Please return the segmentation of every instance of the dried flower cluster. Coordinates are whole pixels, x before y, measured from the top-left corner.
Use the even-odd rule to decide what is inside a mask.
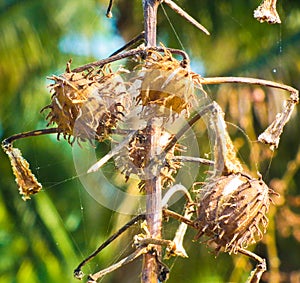
[[[194,92],[194,79],[195,75],[190,70],[188,65],[182,67],[182,62],[176,60],[168,50],[165,48],[163,53],[151,50],[142,64],[140,65],[136,75],[131,81],[132,85],[137,86],[136,90],[132,93],[132,97],[136,100],[132,110],[141,109],[137,114],[146,126],[138,129],[126,147],[122,149],[116,159],[117,164],[121,169],[127,180],[131,174],[135,174],[142,178],[138,188],[143,189],[145,180],[150,178],[154,175],[160,174],[163,187],[169,187],[175,181],[173,176],[181,166],[181,163],[172,160],[176,151],[183,149],[177,143],[169,150],[165,153],[165,157],[159,165],[159,174],[154,167],[158,164],[152,164],[148,157],[149,155],[149,140],[151,137],[147,124],[154,117],[160,117],[163,121],[161,127],[161,135],[158,139],[157,155],[162,153],[173,135],[172,135],[164,128],[166,121],[175,120],[179,115],[189,116],[189,111],[196,103]]]
[[[104,162],[115,155],[115,164],[125,176],[126,182],[133,173],[140,178],[139,189],[143,190],[147,180],[159,175],[162,188],[169,188],[176,182],[174,177],[183,164],[175,158],[177,152],[181,152],[185,149],[178,143],[178,139],[185,133],[186,129],[178,129],[178,133],[170,133],[167,128],[168,123],[173,123],[180,117],[188,118],[196,108],[197,112],[186,124],[190,127],[204,115],[209,116],[208,130],[213,132],[214,169],[194,200],[189,196],[190,205],[194,206],[195,210],[187,209],[185,217],[174,217],[183,221],[174,241],[144,238],[144,243],[138,246],[137,250],[130,256],[132,260],[149,250],[142,245],[148,243],[168,245],[173,255],[187,256],[182,246],[182,242],[187,224],[197,229],[196,240],[205,235],[207,241],[217,252],[242,253],[258,261],[254,275],[257,283],[266,269],[265,260],[246,250],[249,245],[261,240],[268,224],[267,214],[271,200],[270,196],[275,193],[265,184],[261,177],[255,178],[248,174],[238,159],[226,126],[222,109],[215,101],[197,110],[199,103],[196,98],[195,91],[201,89],[206,97],[201,85],[222,82],[225,78],[203,78],[191,71],[187,62],[176,60],[168,49],[164,48],[162,52],[151,49],[144,52],[142,62],[131,72],[120,67],[116,72],[107,67],[94,68],[90,67],[81,72],[71,71],[69,61],[65,74],[49,77],[55,82],[50,85],[51,103],[41,110],[50,109],[46,119],[57,126],[52,132],[64,137],[71,144],[75,141],[96,141],[101,142],[107,139],[112,139],[113,134],[126,136],[119,144],[115,153],[112,151],[103,158]],[[20,192],[25,200],[40,190],[41,186],[29,169],[29,165],[19,150],[12,147],[12,143],[15,139],[29,136],[31,132],[5,140],[3,147],[9,156]],[[244,78],[237,82],[268,85],[290,91],[291,95],[282,112],[261,136],[260,140],[274,148],[278,146],[280,136],[298,100],[298,91],[290,87],[261,80],[254,81]],[[152,129],[154,122],[160,130],[156,134],[156,143],[154,147],[151,143],[153,138]],[[85,264],[86,260],[75,270],[76,277],[82,278],[81,266]],[[97,171],[102,166],[94,164],[87,173]],[[224,82],[234,82],[238,78],[231,77]],[[42,130],[32,132],[32,136],[42,134]],[[94,277],[99,278],[109,270],[105,270]],[[192,221],[192,212],[197,212]],[[88,259],[92,258],[97,253],[93,253]],[[188,190],[184,194],[189,195]]]
[[[139,189],[143,190],[147,179],[154,180],[158,175],[161,187],[166,188],[170,187],[161,202],[166,206],[173,193],[182,190],[189,201],[182,216],[163,207],[164,215],[171,216],[182,221],[173,241],[152,237],[160,234],[160,219],[154,221],[150,230],[145,222],[142,226],[145,234],[136,235],[134,245],[136,249],[132,254],[109,267],[89,276],[88,282],[94,282],[106,274],[147,253],[156,261],[157,281],[167,281],[169,270],[162,260],[158,245],[167,245],[166,257],[175,256],[188,257],[182,244],[187,225],[195,228],[198,232],[195,238],[207,237],[206,243],[217,252],[242,253],[259,262],[247,282],[258,283],[266,267],[265,260],[245,249],[263,238],[268,224],[267,214],[274,191],[268,188],[261,176],[255,178],[248,174],[239,160],[227,129],[222,108],[215,102],[204,103],[203,107],[198,107],[201,103],[195,94],[196,90],[202,90],[203,97],[208,98],[202,88],[202,84],[242,83],[264,85],[286,90],[291,93],[282,110],[268,128],[258,137],[259,141],[269,145],[272,150],[277,148],[284,127],[289,120],[292,112],[299,99],[297,90],[288,86],[263,80],[236,77],[218,78],[202,78],[190,70],[188,56],[182,51],[176,50],[183,58],[182,62],[174,58],[170,49],[163,47],[155,47],[146,49],[137,48],[109,58],[71,70],[69,61],[64,75],[49,77],[53,82],[50,86],[51,102],[41,110],[50,110],[47,116],[48,125],[56,124],[57,128],[47,129],[15,135],[3,141],[2,147],[10,160],[19,190],[24,200],[29,199],[31,195],[39,192],[42,187],[29,168],[28,162],[23,158],[20,150],[11,146],[14,140],[25,137],[56,132],[58,140],[62,135],[71,145],[75,142],[92,141],[102,142],[107,139],[113,139],[113,134],[124,136],[122,141],[103,158],[89,169],[88,173],[97,171],[110,157],[115,157],[115,164],[125,176],[126,182],[133,173],[140,178]],[[198,112],[186,123],[189,128],[204,115],[209,116],[208,131],[214,132],[210,137],[213,145],[214,161],[206,162],[214,167],[209,177],[193,200],[187,189],[180,184],[172,185],[176,182],[174,177],[184,163],[175,158],[177,153],[185,150],[177,141],[187,131],[184,127],[174,134],[167,130],[167,123],[174,123],[179,117],[190,118],[192,112]],[[152,221],[152,207],[147,207],[146,213],[151,213],[151,218],[142,213],[130,221],[87,258],[81,262],[74,272],[75,277],[82,279],[84,275],[80,268],[138,220]],[[276,0],[264,0],[254,12],[254,17],[261,22],[280,23],[281,21],[276,10]],[[128,71],[121,67],[116,71],[112,71],[107,64],[131,56],[137,56],[141,62],[135,69]],[[165,3],[195,26],[208,34],[207,30],[171,0],[163,0],[152,4]],[[160,203],[155,197],[160,197],[160,189],[153,188],[155,198],[147,203]],[[111,17],[112,0],[110,0],[107,16]],[[192,161],[201,162],[202,157]],[[155,212],[161,217],[163,211]],[[162,207],[154,206],[155,210]],[[150,17],[145,21],[150,23]],[[125,50],[129,45],[119,50]],[[146,27],[146,40],[148,36]]]
[[[112,133],[136,131],[126,146],[121,149],[116,158],[116,164],[121,170],[127,181],[131,174],[135,174],[142,180],[139,187],[143,189],[144,181],[152,174],[156,174],[151,163],[148,157],[149,150],[147,146],[150,135],[146,124],[154,117],[159,117],[163,119],[161,139],[158,155],[163,152],[172,136],[164,127],[164,123],[182,115],[188,116],[191,108],[196,102],[193,85],[197,76],[190,71],[187,63],[183,64],[174,58],[170,52],[164,48],[162,53],[157,51],[150,50],[136,69],[132,71],[132,76],[128,79],[125,74],[130,74],[130,72],[121,67],[115,72],[105,65],[99,68],[90,68],[81,72],[71,71],[70,62],[67,63],[66,73],[49,77],[54,82],[49,85],[52,95],[50,104],[44,107],[41,111],[50,110],[46,117],[49,125],[56,124],[57,137],[63,136],[71,145],[75,141],[96,141],[100,142],[111,138]],[[180,146],[175,144],[165,155],[165,159],[159,166],[159,171],[162,177],[162,184],[165,188],[175,182],[173,176],[181,166],[180,162],[173,161],[174,153]],[[38,190],[27,187],[28,181],[25,176],[33,176],[27,162],[25,166],[31,174],[17,174],[18,170],[17,162],[12,162],[13,170],[18,177],[18,184],[24,183],[21,190],[27,199]],[[136,114],[138,123],[131,128],[126,128],[127,119],[132,113]],[[21,176],[25,179],[20,183]]]
[[[150,136],[147,126],[144,130],[138,130],[131,139],[126,147],[121,150],[115,160],[117,165],[125,176],[127,181],[131,174],[134,174],[140,177],[141,181],[139,184],[139,189],[142,190],[144,189],[145,180],[152,177],[156,173],[151,166],[151,160],[148,159],[149,153],[149,140]],[[161,177],[161,183],[163,188],[170,187],[175,181],[174,176],[179,168],[180,169],[182,165],[181,162],[173,160],[176,151],[183,151],[179,144],[175,144],[165,155],[165,157],[159,165],[159,173]],[[162,147],[159,149],[163,150],[163,146],[167,145],[167,144],[172,136],[167,131],[162,131],[160,138]]]

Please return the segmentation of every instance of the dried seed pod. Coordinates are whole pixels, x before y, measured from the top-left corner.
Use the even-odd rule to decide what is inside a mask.
[[[169,151],[166,154],[163,164],[149,164],[148,155],[150,151],[149,147],[150,143],[149,140],[151,137],[147,132],[147,127],[142,130],[138,130],[131,139],[128,144],[128,146],[123,148],[120,152],[115,160],[116,166],[120,168],[122,172],[126,177],[127,181],[131,174],[137,175],[141,180],[138,188],[143,191],[145,180],[152,177],[153,174],[160,174],[161,178],[162,186],[165,187],[172,185],[175,180],[173,176],[181,166],[181,163],[173,160],[174,154],[174,150],[175,152],[178,148],[177,144]],[[162,131],[161,138],[163,144],[160,144],[162,150],[171,137],[171,136],[168,132]],[[155,171],[158,166],[160,168],[159,173]]]
[[[8,156],[10,160],[13,171],[14,174],[16,178],[15,180],[19,187],[19,192],[22,196],[23,200],[24,200],[30,199],[30,195],[38,193],[41,190],[42,186],[37,180],[36,178],[29,168],[29,164],[28,163],[22,156],[22,154],[20,150],[16,148],[14,148],[10,145],[2,145],[2,147],[5,152]]]
[[[233,173],[226,176],[222,176],[208,182],[201,190],[199,203],[195,225],[200,230],[196,237],[197,239],[204,235],[208,236],[208,243],[213,244],[216,251],[223,250],[224,252],[237,253],[239,249],[245,248],[250,244],[254,243],[261,239],[266,230],[268,222],[266,215],[269,208],[270,200],[269,194],[274,194],[262,180],[253,178],[245,174],[239,173]]]
[[[189,110],[196,101],[195,98],[192,74],[188,67],[183,67],[180,61],[176,60],[168,50],[165,50],[164,54],[152,50],[149,52],[142,69],[138,78],[141,82],[141,86],[139,94],[136,101],[144,106],[156,105],[166,108],[167,112],[175,113],[179,114],[185,111],[186,115],[189,116]]]
[[[106,69],[102,69],[97,72],[93,70],[88,73],[72,73],[68,63],[66,73],[59,76],[53,76],[49,78],[55,81],[50,86],[52,94],[51,104],[41,110],[50,109],[50,114],[45,118],[49,120],[48,125],[52,123],[56,123],[59,131],[58,138],[61,133],[70,143],[70,137],[73,136],[82,140],[89,139],[95,139],[101,141],[106,138],[111,133],[111,129],[115,127],[118,121],[122,118],[124,109],[128,109],[128,94],[126,90],[126,86],[119,75],[124,71],[123,69],[116,72]]]

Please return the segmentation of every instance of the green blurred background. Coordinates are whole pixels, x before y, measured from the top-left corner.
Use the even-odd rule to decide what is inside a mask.
[[[71,273],[79,262],[131,217],[104,208],[87,193],[81,184],[73,165],[72,150],[66,141],[57,142],[56,137],[42,136],[17,141],[15,145],[21,149],[25,158],[30,162],[32,170],[43,185],[44,190],[26,203],[20,198],[8,158],[0,151],[0,203],[0,282],[76,282]],[[106,57],[140,32],[143,28],[142,5],[140,0],[119,0],[113,8],[114,19],[105,18],[107,1],[46,0],[16,1],[0,1],[0,135],[1,139],[17,133],[46,127],[45,114],[39,114],[40,109],[50,103],[47,76],[64,72],[66,62],[72,57],[74,67]],[[288,84],[300,89],[300,1],[279,1],[278,10],[282,21],[281,25],[260,24],[253,17],[253,11],[260,3],[256,1],[239,1],[183,0],[176,2],[197,19],[211,32],[211,36],[206,36],[167,7],[160,8],[158,18],[158,41],[169,47],[184,48],[191,57],[193,70],[204,76],[245,76],[258,77]],[[267,258],[269,270],[263,278],[263,282],[300,282],[300,173],[298,169],[300,164],[300,127],[296,110],[285,130],[278,150],[274,154],[265,146],[253,142],[280,109],[283,100],[288,94],[274,90],[245,86],[205,87],[209,95],[218,101],[226,113],[226,120],[239,127],[228,127],[241,157],[252,171],[260,170],[267,184],[280,193],[281,197],[275,199],[277,206],[270,209],[270,223],[268,232],[263,241],[255,247],[250,247],[258,254]],[[221,254],[216,258],[205,246],[192,241],[195,231],[189,231],[185,240],[185,247],[189,255],[188,259],[175,258],[167,262],[171,269],[170,282],[244,282],[251,270],[252,264],[244,256]],[[123,238],[107,249],[83,270],[87,273],[92,273],[113,263],[125,256],[130,248],[130,241],[136,231],[133,227]],[[140,282],[141,259],[103,278],[102,282]],[[165,238],[172,238],[177,223],[171,220],[166,226]],[[98,147],[104,152],[109,146],[106,142]],[[247,142],[243,130],[252,142]],[[133,213],[139,208],[132,207]]]

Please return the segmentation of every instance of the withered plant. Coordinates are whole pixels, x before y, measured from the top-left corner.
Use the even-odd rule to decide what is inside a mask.
[[[110,158],[114,157],[115,163],[127,180],[133,175],[138,176],[140,180],[137,190],[146,195],[146,210],[132,219],[98,248],[75,268],[74,277],[84,279],[83,266],[131,226],[141,221],[142,233],[134,237],[133,245],[135,249],[133,253],[109,267],[86,277],[88,282],[95,282],[103,276],[143,255],[143,267],[141,279],[144,283],[162,282],[168,279],[169,269],[163,260],[175,256],[188,257],[182,243],[188,226],[196,230],[195,240],[201,239],[216,252],[241,253],[255,260],[257,264],[247,282],[259,282],[266,267],[266,260],[247,250],[248,246],[262,239],[268,224],[268,209],[276,192],[270,189],[260,174],[254,174],[245,167],[237,157],[235,148],[227,129],[223,111],[217,102],[209,100],[202,86],[212,84],[238,83],[250,85],[257,85],[285,90],[290,93],[290,97],[285,101],[281,112],[277,114],[275,119],[257,139],[270,146],[271,150],[277,149],[283,129],[288,121],[295,106],[298,102],[298,91],[290,86],[266,80],[240,77],[219,77],[205,78],[191,70],[189,57],[184,51],[156,45],[156,16],[159,5],[163,2],[205,33],[210,34],[203,26],[185,12],[171,0],[143,0],[144,11],[145,30],[131,42],[108,58],[71,69],[71,61],[67,63],[66,73],[48,78],[54,82],[50,84],[51,102],[41,110],[47,112],[48,126],[55,124],[55,128],[37,130],[12,136],[3,141],[2,146],[9,157],[21,195],[25,201],[41,190],[42,186],[30,170],[28,162],[23,158],[20,151],[12,145],[15,140],[31,136],[56,133],[58,140],[62,137],[70,143],[97,142],[101,143],[105,140],[113,140],[113,134],[122,137],[121,141],[105,156],[96,163],[91,165],[87,173],[97,172]],[[184,156],[185,148],[179,142],[180,138],[201,119],[205,119],[212,144],[212,160],[191,156]],[[195,182],[191,191],[175,181],[175,175],[186,162],[195,162],[210,166],[208,176],[204,183]],[[276,1],[264,1],[254,13],[256,19],[273,23],[281,23],[276,10]],[[183,216],[166,208],[170,198],[180,190],[187,198]],[[163,239],[162,234],[163,225],[169,216],[181,222],[173,240]],[[135,62],[135,67],[126,69],[121,66],[116,70],[112,70],[108,64],[127,58]],[[173,133],[169,132],[166,125],[176,123],[180,118],[188,121]],[[144,44],[132,49],[132,43],[144,39]],[[137,122],[134,127],[128,123],[133,114]],[[111,18],[112,0],[106,15]],[[167,191],[162,198],[162,190]]]

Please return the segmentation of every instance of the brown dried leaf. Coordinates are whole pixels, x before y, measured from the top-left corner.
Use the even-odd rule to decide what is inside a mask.
[[[11,146],[4,145],[2,146],[5,152],[8,156],[10,160],[14,175],[16,176],[16,183],[18,184],[19,188],[19,192],[22,196],[23,200],[25,200],[30,199],[30,195],[38,193],[41,190],[42,186],[37,180],[36,178],[29,168],[29,164],[22,156],[22,154],[20,150]]]
[[[270,24],[274,24],[279,23],[280,25],[281,21],[280,18],[276,9],[276,4],[277,0],[266,0],[262,2],[262,3],[254,12],[254,18],[255,18],[262,23],[262,22],[266,22]]]
[[[259,141],[266,144],[270,145],[270,149],[273,150],[278,148],[280,137],[283,131],[283,129],[286,124],[290,119],[292,113],[295,107],[295,106],[299,101],[298,93],[292,93],[290,97],[285,103],[284,108],[282,112],[277,114],[275,119],[272,123],[258,138]]]

